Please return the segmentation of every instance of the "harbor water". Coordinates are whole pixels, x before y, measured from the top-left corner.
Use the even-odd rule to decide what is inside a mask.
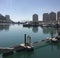
[[[34,42],[41,41],[47,39],[47,37],[56,36],[57,36],[58,33],[57,32],[56,28],[47,27],[49,28],[45,27],[23,27],[23,25],[19,25],[15,24],[16,25],[1,26],[0,27],[0,47],[12,47],[18,45],[22,43],[24,43],[24,34],[27,34],[28,37],[28,35],[31,36],[31,43]],[[42,46],[38,46],[41,44],[37,44],[35,48],[34,47],[34,51],[31,52],[23,51],[15,53],[12,55],[6,57],[2,56],[1,52],[0,54],[0,58],[60,58],[60,42],[56,43],[48,43],[50,42],[46,43]]]

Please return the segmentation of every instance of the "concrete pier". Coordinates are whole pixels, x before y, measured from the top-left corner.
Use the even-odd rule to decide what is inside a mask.
[[[19,45],[20,46],[15,46],[14,49],[14,51],[18,52],[26,50],[25,49],[25,48]]]
[[[0,52],[4,55],[2,56],[12,55],[13,53],[14,48],[5,47],[4,49],[4,47],[0,47]]]
[[[31,46],[25,46],[25,44],[20,44],[20,45],[12,47],[13,48],[7,47],[3,48],[5,47],[0,47],[0,51],[3,55],[4,56],[12,55],[14,52],[27,51],[33,51],[35,49]]]
[[[13,48],[9,47],[0,47],[0,51],[3,55],[4,56],[12,55],[14,52],[26,51],[30,52],[28,51],[33,51],[34,50],[33,46],[25,46],[25,44],[20,44],[20,45],[12,47]]]

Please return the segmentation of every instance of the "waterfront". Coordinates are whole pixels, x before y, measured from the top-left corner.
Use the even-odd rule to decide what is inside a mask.
[[[32,39],[31,38],[32,42],[34,42],[38,41],[48,38],[46,37],[51,37],[51,33],[53,33],[55,37],[56,34],[57,36],[57,30],[54,28],[52,28],[48,27],[50,28],[42,27],[43,28],[39,27],[23,27],[22,25],[18,25],[14,24],[16,25],[2,26],[0,26],[0,47],[10,47],[21,44],[22,43],[24,43],[24,34],[30,35]],[[60,44],[59,46],[60,42],[56,44],[50,44],[46,43],[46,45],[41,47],[39,46],[35,48],[33,52],[28,52],[24,51],[22,52],[18,52],[10,56],[4,57],[1,56],[1,54],[0,54],[0,58],[45,58],[43,57],[48,58],[60,58]],[[47,46],[47,44],[48,44],[48,45]]]

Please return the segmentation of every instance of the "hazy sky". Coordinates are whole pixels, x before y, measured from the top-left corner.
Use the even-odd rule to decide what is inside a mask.
[[[43,13],[51,13],[49,12],[54,11],[55,12],[60,11],[60,0],[0,0],[0,13],[3,15],[9,14],[12,20],[15,21],[23,21],[30,20],[28,21],[32,20],[32,15],[35,13],[39,15],[39,20],[42,20],[42,17]]]

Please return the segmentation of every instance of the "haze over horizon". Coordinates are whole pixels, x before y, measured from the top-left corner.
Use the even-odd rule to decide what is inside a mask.
[[[60,0],[0,0],[0,12],[2,15],[6,15],[6,14],[10,15],[11,20],[16,21],[27,21],[28,19],[28,21],[32,20],[32,15],[36,13],[37,14],[39,15],[39,20],[42,20],[42,17],[43,13],[48,13],[53,12],[51,11],[58,13],[56,12],[60,11]]]

